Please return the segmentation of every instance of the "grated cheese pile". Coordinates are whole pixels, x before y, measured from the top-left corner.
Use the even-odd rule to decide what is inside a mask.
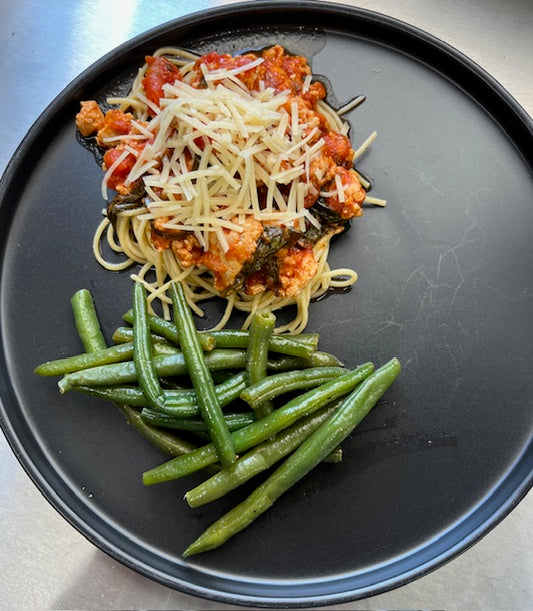
[[[183,81],[164,85],[165,97],[160,100],[160,108],[154,108],[155,115],[149,123],[133,122],[141,138],[148,142],[140,151],[126,145],[125,154],[133,153],[137,158],[125,184],[131,184],[142,177],[145,185],[147,212],[138,218],[149,220],[164,216],[163,227],[173,231],[180,230],[193,232],[204,249],[208,246],[210,233],[214,231],[224,252],[227,248],[223,228],[243,231],[242,218],[249,214],[264,224],[290,225],[304,230],[306,220],[316,226],[318,222],[303,205],[309,189],[309,169],[311,161],[319,154],[325,141],[318,135],[319,129],[300,122],[297,101],[289,101],[289,92],[276,93],[271,87],[252,92],[236,76],[240,71],[251,69],[264,60],[258,59],[234,70],[203,71],[207,88],[195,88]],[[266,197],[259,202],[258,188],[262,184],[266,189]],[[341,199],[343,187],[339,179],[336,186]],[[114,168],[109,168],[107,175],[112,174]]]

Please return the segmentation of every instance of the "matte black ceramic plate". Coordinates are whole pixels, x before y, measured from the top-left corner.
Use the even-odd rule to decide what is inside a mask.
[[[156,580],[189,593],[235,603],[275,606],[317,605],[364,597],[400,585],[436,567],[474,542],[509,511],[530,488],[532,464],[533,258],[533,185],[531,173],[532,132],[530,119],[501,87],[470,61],[432,37],[391,19],[356,9],[319,3],[252,3],[191,16],[153,30],[112,52],[81,75],[47,109],[19,148],[1,182],[1,369],[2,425],[16,455],[48,500],[92,542],[123,563]],[[71,393],[60,397],[54,380],[35,377],[31,372],[37,363],[81,350],[71,319],[69,297],[83,285],[94,292],[104,329],[111,333],[130,303],[129,274],[107,273],[92,258],[90,243],[103,203],[98,192],[102,173],[91,154],[77,141],[74,120],[79,101],[122,90],[145,54],[162,45],[178,45],[197,51],[237,52],[281,42],[291,52],[308,56],[314,72],[328,80],[332,103],[341,103],[360,93],[367,96],[366,104],[349,115],[356,143],[376,129],[379,135],[359,168],[374,180],[374,194],[389,201],[387,209],[370,209],[332,249],[332,265],[355,267],[361,277],[350,293],[333,295],[313,305],[308,329],[321,332],[321,348],[338,353],[348,365],[368,359],[380,363],[397,354],[405,369],[382,403],[344,445],[345,460],[339,465],[321,465],[248,529],[218,550],[183,562],[179,554],[191,540],[249,490],[239,491],[212,507],[191,511],[181,499],[192,480],[143,488],[140,474],[164,458],[135,434],[110,405]],[[206,326],[221,312],[218,302],[209,309]]]

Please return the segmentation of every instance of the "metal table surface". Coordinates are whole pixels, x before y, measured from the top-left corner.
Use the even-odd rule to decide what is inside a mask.
[[[185,595],[142,577],[99,551],[60,516],[41,495],[16,460],[4,437],[0,436],[0,609],[40,608],[45,609],[224,609],[230,606]],[[1,173],[31,124],[67,83],[100,56],[133,36],[162,23],[198,10],[231,3],[225,0],[159,0],[153,3],[146,0],[50,0],[0,0],[1,75],[0,111],[3,121],[0,148],[0,169]],[[473,547],[434,572],[410,584],[376,597],[338,606],[344,609],[393,608],[489,609],[530,610],[533,599],[533,549],[532,540],[533,496],[531,492],[508,517]],[[347,3],[387,14],[425,30],[459,49],[489,72],[516,98],[529,114],[533,114],[533,3],[529,0],[449,0],[445,3],[438,0],[362,0]]]

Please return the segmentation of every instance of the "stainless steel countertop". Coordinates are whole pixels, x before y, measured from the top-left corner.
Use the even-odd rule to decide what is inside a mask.
[[[60,516],[39,493],[17,461],[4,438],[0,434],[0,608],[83,609],[226,609],[230,606],[185,595],[144,578],[100,552]],[[231,3],[224,0],[130,0],[50,0],[0,0],[0,39],[2,43],[0,109],[3,124],[0,145],[0,169],[1,173],[28,129],[44,108],[78,73],[115,46],[152,27],[194,11]],[[344,609],[395,608],[484,609],[528,610],[533,607],[532,551],[533,499],[531,492],[518,507],[475,546],[434,572],[410,584],[374,598],[335,607]],[[530,0],[446,0],[361,0],[350,4],[384,13],[419,27],[454,46],[482,66],[506,88],[531,115],[533,110],[533,5]]]

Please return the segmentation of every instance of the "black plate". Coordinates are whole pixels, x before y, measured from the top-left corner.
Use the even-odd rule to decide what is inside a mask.
[[[362,10],[320,3],[240,4],[191,16],[150,31],[104,57],[67,87],[31,129],[3,176],[0,192],[1,294],[1,368],[2,426],[17,456],[48,500],[91,541],[119,561],[160,582],[192,594],[228,602],[270,606],[311,606],[365,597],[398,586],[438,566],[470,545],[507,514],[529,489],[532,481],[533,312],[533,186],[531,173],[532,121],[505,91],[477,66],[443,43],[403,23]],[[368,101],[350,115],[356,143],[375,128],[380,135],[359,167],[375,181],[374,194],[390,201],[387,209],[370,209],[333,248],[332,265],[356,267],[361,278],[349,294],[336,294],[313,305],[309,329],[322,332],[321,348],[338,353],[348,364],[370,359],[380,363],[396,354],[404,364],[403,376],[345,446],[344,463],[321,466],[287,494],[255,524],[218,550],[183,562],[179,553],[212,521],[246,493],[241,490],[214,507],[191,511],[181,499],[191,480],[143,489],[140,473],[164,459],[133,432],[110,405],[73,394],[60,396],[54,381],[35,377],[31,372],[38,362],[80,351],[70,312],[69,297],[83,285],[94,292],[104,328],[110,333],[131,301],[129,274],[107,273],[92,258],[90,242],[103,205],[98,191],[102,173],[91,154],[77,141],[73,119],[81,100],[121,90],[146,53],[162,45],[178,45],[202,52],[212,50],[236,52],[277,43],[310,58],[314,72],[328,79],[332,101],[340,103],[365,93]],[[216,303],[208,313],[208,324],[221,308]]]

